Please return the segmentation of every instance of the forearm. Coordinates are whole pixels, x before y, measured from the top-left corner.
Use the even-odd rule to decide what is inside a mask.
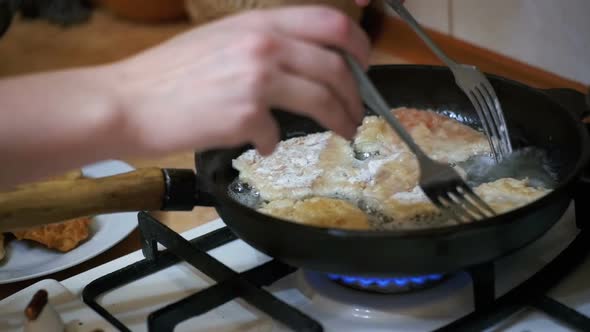
[[[19,183],[33,180],[73,168],[93,161],[116,157],[124,153],[121,142],[125,120],[117,105],[115,87],[123,82],[112,82],[112,75],[106,75],[106,66],[86,69],[81,69],[24,76],[10,79],[0,80],[0,189]]]
[[[250,12],[233,16],[187,32],[160,45],[117,64],[102,67],[43,74],[0,81],[0,190],[16,183],[33,180],[103,159],[167,154],[179,151],[197,150],[253,144],[263,153],[269,153],[279,140],[279,128],[269,112],[269,108],[279,108],[312,118],[321,125],[342,136],[351,137],[364,113],[355,83],[343,59],[322,45],[347,51],[365,65],[368,60],[370,43],[359,27],[339,11],[313,6]]]

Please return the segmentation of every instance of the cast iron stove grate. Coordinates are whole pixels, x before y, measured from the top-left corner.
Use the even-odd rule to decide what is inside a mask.
[[[83,289],[83,301],[121,331],[131,331],[96,301],[101,295],[171,266],[184,260],[218,282],[214,285],[152,313],[148,317],[148,331],[173,331],[175,326],[188,319],[203,314],[236,298],[241,298],[291,329],[297,331],[323,331],[322,325],[297,309],[283,302],[262,288],[272,284],[293,272],[297,269],[275,260],[238,274],[208,254],[207,251],[236,240],[236,236],[226,227],[214,231],[189,241],[162,224],[147,213],[140,211],[138,218],[142,241],[142,249],[145,259],[97,279]],[[582,230],[570,245],[551,262],[530,278],[501,297],[495,299],[495,282],[493,262],[474,267],[468,271],[473,281],[475,311],[437,330],[442,331],[480,331],[493,326],[526,307],[533,307],[575,329],[590,331],[590,318],[544,295],[583,262],[590,251],[590,232],[581,227],[581,221],[590,216],[588,208],[581,208],[582,204],[578,204],[576,210],[578,225]],[[163,244],[166,250],[158,252],[157,243]]]
[[[188,319],[205,313],[212,309],[239,297],[289,327],[297,331],[322,331],[322,326],[301,312],[276,298],[260,287],[269,285],[295,271],[296,269],[275,260],[269,262],[242,273],[237,273],[208,254],[207,251],[236,240],[236,236],[226,227],[214,231],[189,241],[162,224],[145,212],[140,212],[138,218],[142,241],[142,249],[145,259],[97,279],[83,289],[83,301],[121,331],[131,331],[95,301],[100,295],[164,269],[184,260],[216,281],[217,284],[150,314],[148,318],[148,331],[172,332],[176,325]],[[157,242],[168,248],[160,253],[157,249]]]

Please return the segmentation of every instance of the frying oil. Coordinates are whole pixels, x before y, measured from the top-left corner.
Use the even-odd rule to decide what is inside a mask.
[[[548,189],[553,189],[557,184],[557,176],[555,171],[551,169],[549,161],[546,152],[541,149],[533,147],[528,147],[515,151],[510,155],[503,159],[500,163],[496,163],[491,155],[481,155],[475,156],[464,162],[458,164],[467,174],[467,181],[469,185],[474,187],[484,183],[495,181],[502,178],[514,178],[520,180],[528,179],[529,185],[533,187],[538,187]]]
[[[258,191],[247,183],[243,182],[236,178],[230,185],[227,192],[230,197],[235,200],[241,204],[253,209],[257,209],[260,208],[263,202]]]

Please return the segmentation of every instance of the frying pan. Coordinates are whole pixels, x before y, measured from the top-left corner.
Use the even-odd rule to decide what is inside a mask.
[[[231,161],[250,147],[212,150],[195,155],[197,175],[191,170],[171,170],[149,169],[97,180],[56,181],[34,185],[0,196],[0,218],[2,227],[28,226],[44,222],[57,221],[76,216],[103,213],[142,210],[190,210],[196,205],[213,205],[228,227],[247,243],[268,255],[295,266],[321,272],[366,276],[410,275],[432,273],[449,273],[500,258],[528,244],[541,236],[559,220],[578,193],[590,189],[590,182],[583,172],[590,158],[588,131],[580,118],[588,114],[583,94],[572,90],[538,90],[501,77],[487,75],[503,105],[514,148],[533,146],[546,151],[550,165],[557,174],[558,184],[551,193],[528,205],[496,217],[469,224],[416,230],[382,231],[360,231],[311,227],[261,214],[234,201],[227,193],[228,187],[239,173],[231,167]],[[382,65],[369,68],[369,76],[392,107],[404,106],[432,110],[455,118],[477,128],[480,122],[468,99],[455,84],[452,74],[445,67],[404,65]],[[277,110],[275,115],[280,124],[283,139],[326,130],[312,120]]]

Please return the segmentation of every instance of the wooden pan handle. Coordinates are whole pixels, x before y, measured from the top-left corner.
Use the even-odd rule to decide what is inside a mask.
[[[6,231],[37,226],[85,216],[91,216],[99,214],[145,210],[151,211],[161,209],[162,203],[166,188],[164,176],[162,170],[158,168],[146,168],[123,174],[107,177],[94,179],[88,178],[63,178],[22,186],[13,191],[0,193],[0,231]]]

